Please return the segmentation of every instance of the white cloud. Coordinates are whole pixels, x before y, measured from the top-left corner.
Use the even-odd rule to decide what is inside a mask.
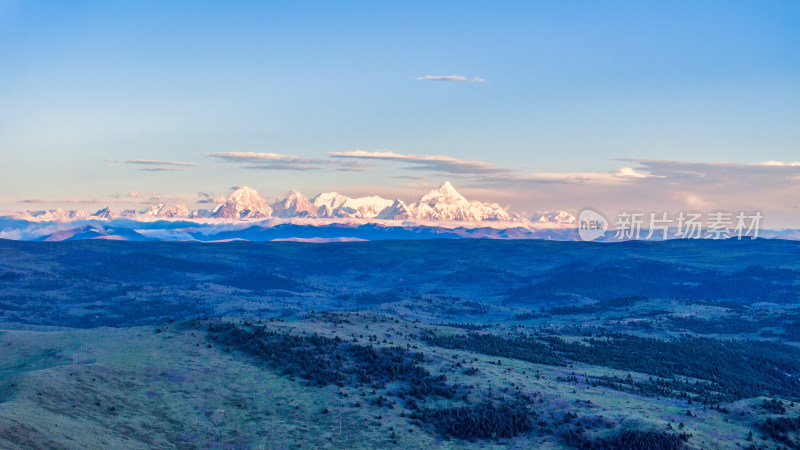
[[[652,174],[645,172],[641,172],[637,171],[633,168],[629,167],[623,167],[615,174],[620,177],[635,178],[647,178],[653,176]]]
[[[467,82],[483,83],[488,81],[482,78],[478,77],[469,78],[459,75],[449,75],[439,76],[427,75],[425,76],[417,77],[416,80],[437,81]]]
[[[766,161],[752,164],[752,165],[773,166],[790,166],[795,167],[800,166],[800,161],[790,162],[785,162],[773,160],[768,160],[770,161]]]

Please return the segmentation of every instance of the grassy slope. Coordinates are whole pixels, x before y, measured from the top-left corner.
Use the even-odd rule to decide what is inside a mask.
[[[5,374],[15,386],[7,388],[7,395],[0,407],[0,448],[133,448],[168,447],[180,442],[183,448],[204,448],[222,444],[253,448],[367,448],[396,445],[401,448],[425,448],[437,445],[491,447],[489,442],[447,441],[429,430],[422,430],[400,415],[404,408],[378,408],[362,398],[363,407],[352,406],[360,398],[358,388],[312,387],[262,367],[250,357],[209,345],[202,330],[178,323],[156,332],[156,327],[39,332],[6,330],[0,334],[0,347],[15,350],[2,352],[0,367],[14,367]],[[271,324],[277,328],[339,336],[361,335],[375,334],[388,344],[415,344],[431,358],[427,366],[431,373],[447,373],[448,381],[470,384],[484,390],[491,386],[495,393],[518,385],[523,392],[540,392],[544,401],[535,407],[547,424],[530,435],[497,443],[504,446],[530,445],[560,447],[558,435],[566,411],[575,411],[581,420],[601,423],[590,433],[609,434],[624,428],[662,428],[684,422],[685,430],[694,434],[689,443],[700,448],[738,448],[754,423],[752,400],[732,404],[727,415],[678,400],[646,398],[604,388],[557,381],[558,376],[616,374],[623,377],[628,374],[592,366],[554,367],[427,346],[408,335],[431,326],[443,332],[460,332],[452,329],[352,314],[347,316],[348,322],[338,324],[316,317]],[[466,360],[480,371],[472,377],[452,368],[455,361]],[[695,417],[686,417],[686,409],[693,409]],[[391,439],[391,429],[396,430],[396,444]]]

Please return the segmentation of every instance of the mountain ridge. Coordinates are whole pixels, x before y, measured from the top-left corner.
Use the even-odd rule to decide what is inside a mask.
[[[288,219],[349,219],[429,222],[475,222],[479,223],[494,222],[511,222],[515,223],[532,222],[542,226],[553,225],[572,225],[576,223],[575,216],[565,211],[548,212],[529,217],[510,212],[498,204],[469,200],[457,191],[450,181],[445,181],[439,187],[424,194],[415,201],[409,204],[400,199],[387,199],[376,195],[354,198],[334,192],[323,192],[309,199],[296,190],[289,191],[283,199],[268,203],[255,189],[245,186],[236,186],[224,202],[219,202],[211,209],[190,210],[182,203],[171,205],[163,202],[140,211],[128,210],[118,213],[107,206],[92,214],[85,210],[66,210],[60,209],[17,213],[33,221],[68,221],[83,218],[115,219],[120,217],[134,220],[171,219],[203,219],[223,221],[249,221],[275,218]]]

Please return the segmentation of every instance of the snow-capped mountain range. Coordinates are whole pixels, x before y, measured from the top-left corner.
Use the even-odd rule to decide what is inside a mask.
[[[318,195],[312,199],[312,204],[316,209],[316,217],[333,218],[341,217],[348,218],[377,218],[380,213],[387,211],[396,202],[377,196],[373,196],[358,198],[351,198],[334,192],[329,193],[323,193]]]
[[[376,196],[353,198],[335,192],[321,193],[309,200],[298,191],[291,190],[284,199],[268,204],[255,189],[244,186],[236,187],[224,203],[220,202],[213,209],[201,209],[190,211],[184,204],[172,205],[160,204],[152,206],[143,211],[125,211],[119,214],[106,207],[92,214],[85,210],[65,210],[29,211],[22,214],[34,221],[67,221],[80,218],[113,219],[121,217],[136,220],[145,220],[155,218],[174,219],[178,218],[229,221],[244,221],[274,218],[392,220],[416,222],[527,222],[542,226],[567,226],[576,224],[576,218],[570,213],[562,211],[540,213],[530,218],[510,212],[496,203],[486,203],[474,200],[468,200],[456,190],[450,182],[444,182],[441,186],[427,193],[411,204],[407,204],[399,199],[391,200]]]
[[[219,198],[216,205],[209,209],[190,210],[184,205],[157,204],[140,211],[130,210],[117,213],[108,206],[97,211],[53,209],[44,211],[0,212],[0,239],[31,241],[54,241],[94,239],[140,241],[222,242],[235,241],[297,241],[314,243],[393,239],[543,239],[565,241],[581,239],[576,217],[565,211],[542,211],[532,216],[516,214],[497,204],[465,199],[448,181],[411,203],[374,196],[352,198],[335,192],[321,193],[310,199],[293,190],[282,199],[269,203],[254,189],[242,186],[235,188],[228,197]],[[761,229],[758,237],[800,240],[800,229],[767,230]],[[612,242],[617,238],[611,229],[599,240]]]

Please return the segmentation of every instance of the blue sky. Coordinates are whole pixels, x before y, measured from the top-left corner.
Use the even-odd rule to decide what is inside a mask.
[[[651,210],[689,208],[766,209],[782,222],[799,224],[800,166],[758,165],[766,161],[790,163],[800,160],[800,7],[797,1],[747,2],[227,2],[49,2],[0,0],[0,209],[118,203],[121,208],[158,198],[194,204],[200,192],[224,195],[231,186],[246,184],[270,198],[293,188],[310,195],[331,189],[351,195],[373,193],[410,199],[448,179],[468,196],[510,204],[515,210],[574,209],[586,206]],[[432,79],[455,75],[468,81]],[[273,154],[255,159],[242,153]],[[153,160],[191,164],[155,164]],[[131,198],[131,190],[146,194]]]

